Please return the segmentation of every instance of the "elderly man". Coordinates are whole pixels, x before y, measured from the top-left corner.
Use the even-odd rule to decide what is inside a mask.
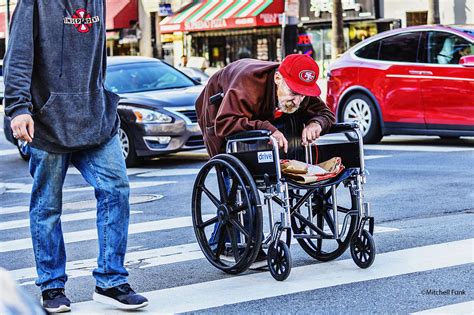
[[[319,69],[315,61],[310,57],[306,55],[293,54],[286,57],[281,64],[277,63],[250,59],[242,59],[230,64],[212,76],[196,102],[198,121],[201,128],[208,153],[211,157],[220,153],[224,152],[225,137],[241,131],[264,129],[270,130],[281,148],[287,153],[288,142],[284,135],[271,123],[279,113],[292,114],[297,111],[305,124],[302,133],[301,138],[304,145],[318,138],[322,132],[327,131],[335,121],[334,115],[319,97],[321,92],[317,84]],[[223,93],[223,98],[219,105],[212,104],[209,97]],[[217,243],[215,232],[208,241],[211,246]],[[264,261],[264,254],[261,250],[257,261]]]

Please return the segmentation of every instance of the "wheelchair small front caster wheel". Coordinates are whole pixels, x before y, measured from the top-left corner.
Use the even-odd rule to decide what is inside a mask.
[[[287,244],[281,240],[278,240],[277,243],[273,242],[270,244],[267,255],[267,260],[270,272],[274,279],[278,281],[282,281],[288,278],[291,271],[291,267],[292,263],[291,254],[289,248]]]
[[[363,230],[359,238],[358,234],[358,230],[353,234],[350,245],[350,249],[351,255],[353,260],[357,266],[363,269],[370,267],[374,261],[376,252],[375,248],[375,244],[372,236],[367,230]]]

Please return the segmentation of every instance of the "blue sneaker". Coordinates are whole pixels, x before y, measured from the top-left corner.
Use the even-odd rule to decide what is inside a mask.
[[[120,309],[127,310],[132,310],[142,308],[148,305],[148,301],[145,297],[134,292],[128,283],[126,283],[115,287],[104,289],[97,286],[93,295],[93,300],[97,302],[114,306]]]
[[[49,289],[42,292],[42,304],[45,310],[51,313],[55,313],[68,312],[71,310],[71,304],[70,300],[66,297],[64,293],[64,289]]]

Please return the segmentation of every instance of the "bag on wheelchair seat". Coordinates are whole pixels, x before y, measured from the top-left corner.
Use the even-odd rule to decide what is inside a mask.
[[[335,177],[345,169],[343,165],[340,157],[334,157],[316,165],[311,165],[300,161],[294,160],[282,160],[280,161],[282,173],[292,179],[300,183],[305,184],[313,183]]]

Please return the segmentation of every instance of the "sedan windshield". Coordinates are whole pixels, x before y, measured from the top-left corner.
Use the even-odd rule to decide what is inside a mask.
[[[159,90],[189,87],[195,85],[195,83],[183,74],[175,69],[161,62],[149,62],[145,63],[135,63],[110,66],[107,71],[105,86],[109,90],[116,93],[130,93]]]

